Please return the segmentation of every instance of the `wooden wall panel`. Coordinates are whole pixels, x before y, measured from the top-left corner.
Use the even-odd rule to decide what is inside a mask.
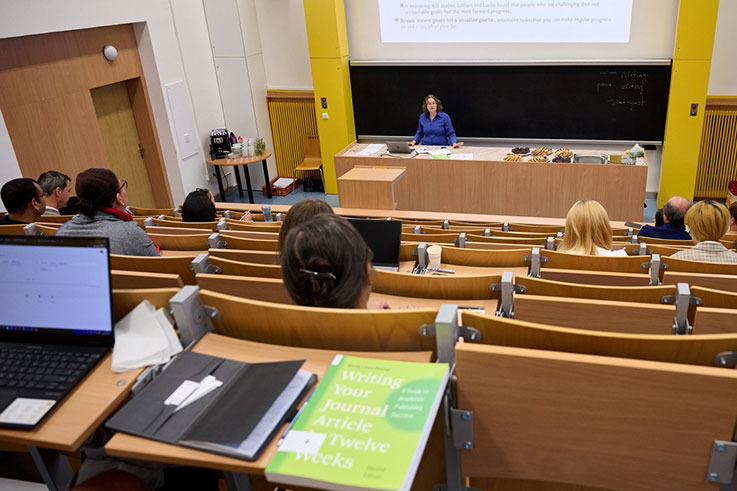
[[[141,141],[147,153],[146,162],[152,188],[162,190],[156,197],[156,207],[167,207],[172,205],[171,193],[145,85],[134,32],[130,24],[72,31],[59,32],[13,38],[0,39],[0,106],[23,176],[36,178],[43,171],[53,169],[66,173],[73,177],[79,172],[90,167],[108,167],[107,156],[89,89],[119,82],[126,81],[130,91],[131,82],[138,83],[135,93],[130,94]],[[118,50],[118,58],[110,63],[101,55],[105,44],[113,44]]]

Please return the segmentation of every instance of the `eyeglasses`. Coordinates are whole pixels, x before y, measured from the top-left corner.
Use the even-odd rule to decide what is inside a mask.
[[[202,188],[195,188],[196,193],[197,192],[201,192],[209,195],[209,190]]]
[[[122,191],[123,189],[127,189],[128,185],[128,183],[126,179],[121,179],[120,181],[120,185],[118,189],[118,192]]]

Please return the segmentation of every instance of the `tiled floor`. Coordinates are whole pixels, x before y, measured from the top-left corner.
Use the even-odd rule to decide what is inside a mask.
[[[301,187],[296,192],[285,196],[275,196],[270,200],[260,192],[254,192],[254,199],[255,203],[263,204],[286,205],[292,205],[304,199],[311,198],[320,199],[324,200],[333,207],[339,207],[338,194],[327,194],[320,192],[303,192]],[[643,221],[652,222],[654,215],[657,210],[657,202],[656,198],[647,198],[645,201],[645,207],[643,213]],[[239,198],[237,190],[234,186],[226,192],[226,197],[228,202],[243,203],[248,203],[248,197],[244,191],[244,198]]]

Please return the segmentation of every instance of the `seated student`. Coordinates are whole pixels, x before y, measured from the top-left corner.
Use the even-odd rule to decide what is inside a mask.
[[[316,199],[304,199],[292,206],[287,213],[285,218],[281,226],[277,246],[277,251],[281,251],[286,235],[292,227],[301,224],[314,217],[321,214],[334,214],[333,210],[329,204],[324,201]]]
[[[655,227],[661,227],[665,224],[664,220],[663,209],[661,208],[656,211],[656,212],[654,216]]]
[[[665,239],[682,240],[691,240],[691,237],[686,230],[684,224],[684,217],[691,204],[687,199],[679,196],[673,196],[663,207],[663,225],[654,227],[649,225],[644,225],[638,232],[638,237],[649,237]]]
[[[46,202],[46,207],[44,215],[60,215],[60,209],[65,207],[72,193],[71,178],[65,174],[52,170],[42,173],[39,177],[38,182],[45,194]]]
[[[726,207],[720,203],[708,200],[695,203],[686,213],[685,222],[691,233],[695,246],[689,249],[675,253],[671,257],[679,259],[723,263],[737,263],[737,253],[729,250],[719,241],[729,228],[729,213]]]
[[[217,215],[215,206],[210,197],[209,191],[199,188],[188,194],[181,208],[183,222],[206,222],[215,221]]]
[[[567,215],[563,240],[557,251],[573,254],[608,256],[627,256],[625,249],[611,251],[612,237],[612,230],[607,212],[601,204],[594,200],[580,200],[571,207]]]
[[[9,181],[3,185],[0,191],[0,197],[8,213],[0,219],[0,225],[25,224],[31,223],[44,213],[46,205],[44,193],[42,189],[35,180],[28,178],[17,178]]]
[[[111,254],[147,256],[158,256],[159,254],[154,244],[148,236],[125,210],[127,204],[127,181],[121,180],[109,169],[94,168],[88,169],[77,175],[75,188],[79,201],[77,208],[80,214],[71,219],[58,229],[56,236],[84,236],[109,238]]]
[[[292,300],[298,305],[337,308],[366,308],[371,290],[371,265],[372,253],[357,230],[346,219],[330,214],[321,214],[303,223],[296,225],[289,230],[284,240],[281,258],[282,274],[284,284]]]
[[[68,200],[65,207],[59,209],[60,215],[74,215],[78,214],[77,207],[79,201],[76,196],[71,196]]]

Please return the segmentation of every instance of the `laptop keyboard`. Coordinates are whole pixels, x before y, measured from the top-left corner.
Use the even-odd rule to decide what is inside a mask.
[[[44,346],[40,349],[29,350],[23,347],[0,347],[0,388],[40,390],[67,391],[79,381],[101,357],[104,353],[90,352],[80,352],[58,349],[52,346]]]

